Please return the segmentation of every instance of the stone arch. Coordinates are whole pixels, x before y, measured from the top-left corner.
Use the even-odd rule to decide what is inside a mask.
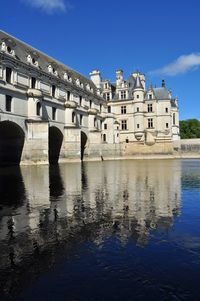
[[[61,131],[56,127],[54,126],[50,126],[49,129],[49,162],[50,164],[54,164],[58,163],[59,158],[60,154],[60,152],[63,140],[63,135]]]
[[[81,132],[81,160],[83,161],[84,154],[85,150],[88,137],[87,136],[82,130]]]
[[[9,121],[4,121],[0,122],[0,166],[19,165],[20,162],[24,144],[25,136],[24,132],[21,127],[17,124],[13,122]]]

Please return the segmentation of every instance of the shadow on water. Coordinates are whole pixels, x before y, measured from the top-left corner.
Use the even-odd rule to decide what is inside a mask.
[[[64,191],[64,186],[63,181],[61,175],[60,168],[58,164],[53,164],[55,165],[50,164],[52,165],[49,165],[49,182],[50,200],[52,201],[56,200],[63,195]]]
[[[1,210],[4,206],[7,207],[15,207],[22,206],[23,203],[26,198],[25,191],[24,183],[23,180],[20,167],[16,166],[11,166],[13,167],[1,168],[0,169],[0,208]]]
[[[87,169],[85,162],[82,161],[81,164],[81,177],[82,189],[85,190],[88,188],[87,173],[86,167]]]

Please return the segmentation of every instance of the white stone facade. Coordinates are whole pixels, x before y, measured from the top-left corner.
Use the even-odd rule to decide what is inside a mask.
[[[162,82],[162,87],[158,88],[153,88],[151,85],[147,90],[145,87],[145,78],[144,74],[137,72],[132,73],[128,79],[124,80],[122,70],[116,70],[116,82],[112,83],[107,80],[102,80],[99,72],[99,79],[98,86],[100,86],[102,90],[104,98],[108,101],[108,112],[114,116],[118,124],[117,129],[118,129],[119,143],[131,143],[142,142],[146,145],[152,145],[158,142],[169,142],[180,139],[179,132],[179,116],[177,99],[172,98],[171,91],[166,89],[164,79]],[[104,131],[108,136],[109,141],[110,129],[112,132],[112,124]],[[97,80],[96,77],[91,71],[90,76],[96,85]]]
[[[145,147],[153,145],[159,142],[168,142],[172,147],[172,141],[179,138],[179,126],[177,102],[164,87],[160,90],[153,88],[145,89],[145,76],[139,72],[133,73],[129,79],[125,81],[121,70],[117,71],[115,85],[107,81],[102,81],[99,70],[95,70],[90,73],[91,80],[85,77],[37,50],[0,30],[0,164],[27,162],[48,162],[52,163],[68,160],[92,160],[122,156],[127,154],[126,143],[130,144],[135,153],[142,152]],[[155,148],[147,151],[155,153]],[[152,111],[148,111],[151,103]],[[149,119],[153,119],[151,125]],[[148,95],[152,95],[150,100]],[[160,97],[164,94],[164,98]]]

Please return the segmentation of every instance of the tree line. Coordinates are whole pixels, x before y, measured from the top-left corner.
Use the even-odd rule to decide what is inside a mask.
[[[180,133],[181,139],[199,138],[200,138],[200,121],[196,119],[187,119],[189,120],[184,120],[180,121]]]

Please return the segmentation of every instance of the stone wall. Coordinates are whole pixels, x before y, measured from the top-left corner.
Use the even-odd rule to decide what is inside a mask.
[[[200,139],[182,139],[179,141],[174,141],[173,143],[175,154],[183,158],[193,158],[191,157],[198,158],[196,157],[200,158]]]

